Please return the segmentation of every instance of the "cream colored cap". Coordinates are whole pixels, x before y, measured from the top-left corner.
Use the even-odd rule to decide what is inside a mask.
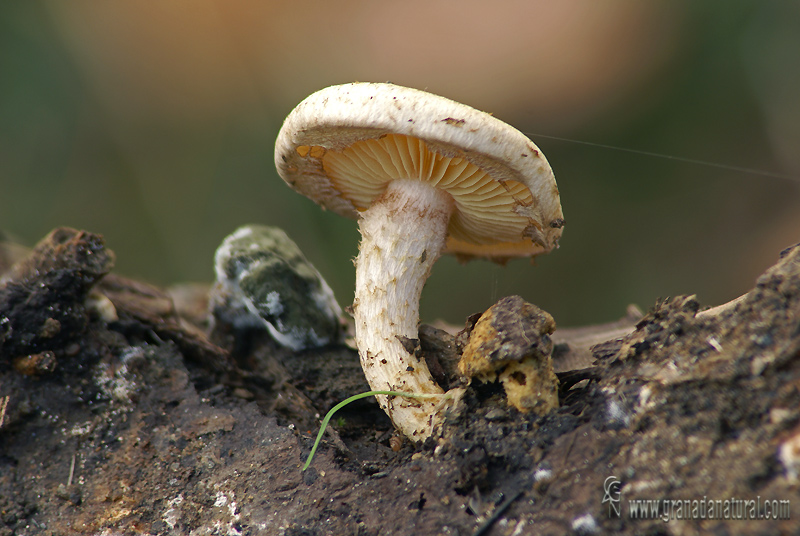
[[[480,257],[502,262],[510,258],[531,256],[548,252],[558,245],[564,223],[556,181],[547,160],[532,141],[519,131],[488,114],[445,98],[417,90],[386,83],[352,83],[323,89],[306,98],[287,117],[276,141],[275,160],[278,173],[291,187],[327,209],[354,219],[382,194],[390,181],[397,179],[419,180],[447,191],[455,201],[455,209],[449,224],[446,251],[462,258]]]

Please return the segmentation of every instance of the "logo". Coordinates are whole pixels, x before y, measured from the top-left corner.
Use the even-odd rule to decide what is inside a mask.
[[[604,495],[602,500],[602,504],[609,503],[609,517],[613,516],[619,518],[621,514],[620,511],[621,483],[616,476],[608,476],[604,482]]]

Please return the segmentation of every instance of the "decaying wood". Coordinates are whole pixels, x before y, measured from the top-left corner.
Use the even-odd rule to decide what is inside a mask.
[[[491,534],[568,533],[587,529],[626,534],[657,533],[796,533],[796,517],[769,519],[634,519],[626,509],[629,499],[731,499],[800,502],[800,247],[789,248],[743,298],[707,314],[692,295],[659,302],[644,315],[632,314],[616,324],[576,330],[557,330],[553,335],[560,384],[559,409],[542,417],[507,409],[500,387],[489,384],[470,389],[461,402],[463,411],[444,423],[440,437],[417,448],[391,441],[391,424],[373,401],[366,399],[342,410],[308,472],[300,472],[321,415],[335,403],[366,388],[355,351],[342,345],[299,353],[281,349],[262,333],[204,333],[201,310],[187,315],[163,290],[107,273],[112,257],[95,234],[60,229],[28,262],[5,274],[0,294],[0,535],[46,530],[53,534],[92,533],[413,534],[472,533],[492,523]],[[463,345],[459,338],[426,328],[420,330],[419,352],[441,364],[446,376]],[[608,477],[618,482],[622,511],[618,518],[603,500]],[[36,355],[52,351],[57,367],[37,366]]]

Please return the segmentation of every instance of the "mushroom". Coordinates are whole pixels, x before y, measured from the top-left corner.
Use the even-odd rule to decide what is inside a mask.
[[[558,381],[551,358],[553,342],[550,337],[557,327],[551,315],[517,296],[510,296],[502,299],[482,314],[471,329],[468,342],[464,347],[458,369],[464,377],[488,383],[499,379],[503,385],[508,403],[522,412],[532,411],[542,416],[558,407]]]
[[[365,376],[373,390],[393,390],[428,396],[420,400],[380,395],[377,400],[399,431],[415,442],[430,436],[448,397],[433,379],[426,363],[407,350],[407,342],[418,338],[419,297],[433,264],[444,251],[461,259],[484,258],[503,263],[511,258],[536,256],[557,247],[564,223],[556,184],[551,168],[538,148],[524,134],[486,113],[436,95],[391,84],[355,83],[325,88],[303,100],[287,117],[276,140],[275,161],[280,176],[295,190],[335,213],[358,220],[362,239],[356,261],[356,284],[354,304],[355,338]]]

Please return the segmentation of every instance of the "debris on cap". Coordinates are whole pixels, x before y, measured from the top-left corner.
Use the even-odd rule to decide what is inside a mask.
[[[341,340],[343,329],[343,314],[329,286],[292,240],[281,229],[259,225],[248,225],[240,228],[226,238],[217,250],[215,256],[216,283],[210,294],[209,309],[214,322],[232,325],[235,329],[266,328],[277,343],[294,350],[324,346]]]
[[[466,377],[488,383],[499,379],[503,384],[509,404],[523,412],[531,411],[543,415],[558,407],[558,380],[554,372],[551,357],[553,343],[550,337],[556,326],[552,317],[546,312],[516,296],[511,296],[502,299],[481,315],[472,329],[458,366],[460,373]]]

